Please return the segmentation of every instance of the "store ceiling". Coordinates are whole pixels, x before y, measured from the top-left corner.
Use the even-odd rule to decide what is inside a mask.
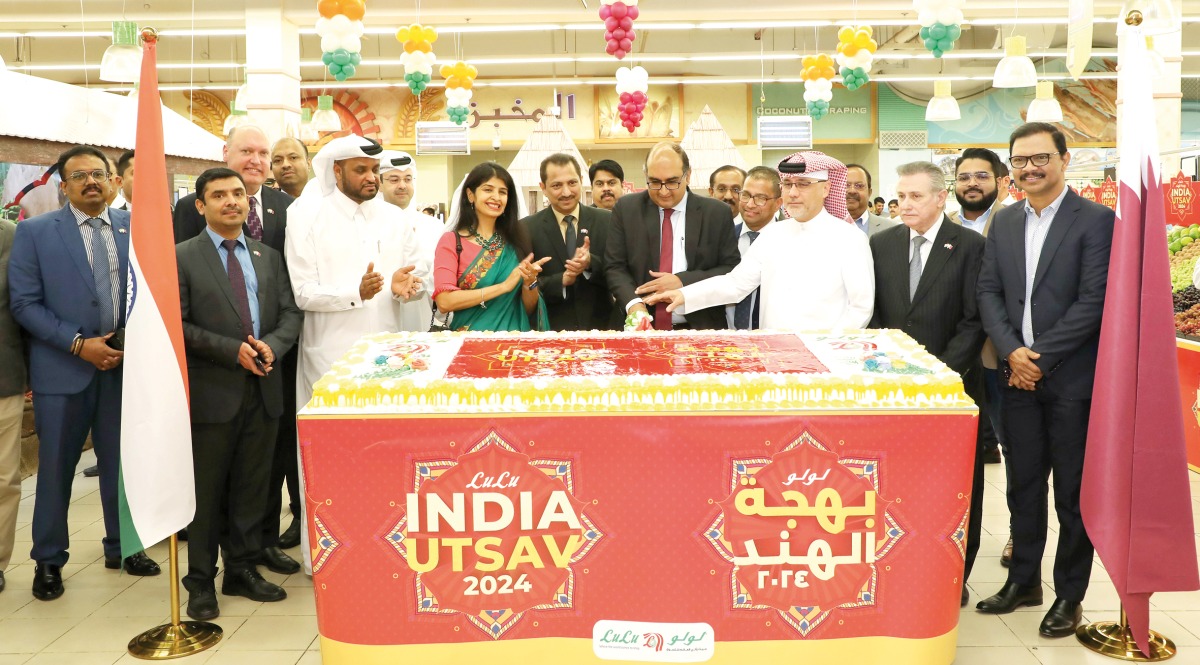
[[[608,81],[618,66],[642,64],[653,79],[698,83],[798,79],[801,55],[835,51],[838,25],[850,22],[874,26],[879,48],[872,76],[878,80],[893,77],[910,96],[927,96],[932,83],[906,81],[937,76],[967,77],[954,86],[959,97],[986,89],[1001,52],[1004,35],[1024,34],[1040,68],[1059,72],[1067,38],[1067,0],[968,4],[967,24],[952,56],[935,61],[919,42],[912,3],[891,0],[754,2],[743,4],[726,0],[648,0],[640,6],[634,55],[620,62],[605,54],[598,0],[560,0],[525,0],[521,3],[444,0],[423,4],[420,21],[442,30],[434,51],[445,60],[461,55],[478,64],[480,84],[539,80],[566,86],[572,81]],[[111,21],[120,17],[170,32],[160,40],[160,81],[163,86],[237,87],[243,74],[237,64],[245,61],[246,6],[282,7],[284,17],[301,28],[301,76],[305,85],[319,85],[325,80],[319,37],[311,33],[317,14],[315,0],[84,0],[82,22],[79,0],[45,0],[23,3],[5,0],[0,23],[0,55],[12,69],[79,85],[111,87],[96,77]],[[398,61],[403,50],[392,34],[395,28],[417,21],[417,1],[368,0],[363,45],[364,64],[351,83],[400,82],[404,72]],[[1099,57],[1115,60],[1116,23],[1121,2],[1101,0],[1093,3],[1095,19],[1093,43]],[[1200,47],[1191,55],[1187,45],[1200,44],[1200,2],[1185,2],[1183,75],[1200,76]],[[82,30],[101,33],[95,36],[55,36]],[[796,27],[798,22],[827,22],[833,25]],[[211,30],[236,33],[212,35]]]

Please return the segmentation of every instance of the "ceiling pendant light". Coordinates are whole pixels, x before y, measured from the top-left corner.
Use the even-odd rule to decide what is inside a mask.
[[[961,113],[957,100],[952,96],[951,87],[951,82],[947,80],[936,80],[934,84],[934,95],[928,103],[925,118],[926,122],[941,122],[957,120],[961,118]]]
[[[313,118],[312,110],[308,108],[301,108],[301,121],[299,129],[299,139],[307,145],[315,145],[319,139],[319,135],[312,122]]]
[[[226,118],[223,128],[223,132],[227,137],[234,128],[248,123],[247,111],[239,108],[231,102],[230,107],[230,113]]]
[[[250,94],[248,84],[248,82],[244,76],[243,82],[236,91],[233,103],[238,108],[244,111],[249,111],[248,105],[250,98]]]
[[[104,81],[126,83],[132,83],[138,80],[140,72],[142,52],[137,43],[137,23],[129,21],[113,21],[112,26],[113,42],[104,52],[100,68],[99,78]]]
[[[311,124],[314,129],[319,132],[335,132],[342,130],[341,121],[336,111],[333,110],[333,97],[329,95],[318,95],[317,111],[312,117]]]
[[[1050,81],[1039,81],[1036,85],[1036,98],[1030,103],[1026,116],[1026,122],[1038,122],[1057,123],[1063,121],[1062,109],[1054,94],[1054,83]]]
[[[1005,41],[1005,56],[998,64],[994,73],[993,86],[997,88],[1009,88],[1032,87],[1036,85],[1037,81],[1036,69],[1031,59],[1026,55],[1027,49],[1025,36],[1014,35],[1009,37]]]

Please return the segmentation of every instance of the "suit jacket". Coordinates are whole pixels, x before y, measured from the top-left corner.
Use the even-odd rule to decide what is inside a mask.
[[[633,291],[639,286],[652,279],[649,272],[658,270],[661,239],[658,207],[650,198],[647,190],[636,194],[620,197],[613,209],[612,224],[605,255],[607,282],[615,300],[615,306],[623,315],[627,303],[639,297]],[[685,215],[685,252],[688,270],[676,274],[685,286],[710,277],[726,274],[741,260],[733,230],[732,214],[729,206],[717,200],[695,194],[689,190]],[[724,306],[716,306],[687,314],[685,318],[691,326],[702,329],[722,329],[726,327]]]
[[[20,328],[13,317],[9,306],[8,265],[16,229],[16,225],[11,221],[0,219],[0,398],[23,394],[27,385],[27,376],[24,351]]]
[[[294,200],[290,195],[270,187],[263,186],[261,190],[262,196],[262,209],[259,211],[263,225],[263,237],[262,242],[282,255],[284,251],[287,219],[286,210]],[[174,239],[177,244],[202,234],[207,224],[203,216],[197,211],[195,203],[196,197],[194,193],[180,199],[173,212]],[[248,237],[248,228],[243,225]]]
[[[237,363],[238,351],[242,342],[241,322],[229,279],[219,254],[210,237],[205,233],[176,246],[185,348],[191,389],[191,418],[193,423],[215,424],[227,422],[235,416],[242,403],[244,382],[251,374]],[[275,418],[283,412],[283,380],[280,364],[285,354],[294,346],[302,326],[303,314],[295,303],[282,255],[264,244],[247,237],[247,244],[257,279],[260,328],[259,338],[271,348],[276,358],[274,369],[259,380],[268,417]]]
[[[93,365],[70,353],[71,343],[78,332],[86,338],[99,336],[101,322],[94,277],[77,223],[68,206],[30,219],[17,224],[8,271],[12,316],[31,335],[30,378],[33,391],[47,394],[68,395],[79,393],[88,386],[97,370]],[[129,213],[109,208],[108,213],[117,250],[121,300],[118,314],[118,327],[124,326],[126,302],[129,238]]]
[[[977,305],[976,286],[985,246],[983,237],[969,229],[949,223],[944,218],[911,301],[909,295],[909,268],[910,230],[905,224],[890,228],[870,238],[875,271],[876,293],[875,307],[871,328],[900,328],[952,369],[964,376],[964,383],[968,384],[968,374],[979,365],[984,335]]]
[[[1115,215],[1114,210],[1086,200],[1070,189],[1064,199],[1050,226],[1040,255],[1032,287],[1031,317],[1034,339],[1031,349],[1042,356],[1035,362],[1044,376],[1040,387],[1063,399],[1085,399],[1091,397],[1106,287]],[[983,326],[1003,360],[1024,344],[1021,330],[1025,296],[1026,265],[1025,254],[1025,205],[1012,205],[998,212],[988,238],[978,289]]]
[[[606,283],[604,258],[611,222],[611,212],[580,205],[577,227],[577,240],[581,245],[585,237],[590,238],[591,254],[590,279],[581,274],[571,286],[563,288],[564,264],[574,253],[575,248],[566,247],[557,219],[552,208],[546,208],[521,220],[525,224],[530,237],[535,258],[551,257],[539,278],[539,286],[548,311],[551,330],[616,330],[622,317],[618,319],[614,309],[613,298]]]
[[[902,224],[895,220],[868,212],[868,237],[873,236],[882,231]]]
[[[985,341],[981,355],[984,367],[991,369],[998,369],[998,355],[995,346],[989,337]],[[991,208],[991,212],[986,222],[982,231],[982,236],[987,237],[999,211],[1007,206],[1003,202],[998,196]],[[961,225],[961,211],[955,211],[949,214],[949,219],[956,224]]]

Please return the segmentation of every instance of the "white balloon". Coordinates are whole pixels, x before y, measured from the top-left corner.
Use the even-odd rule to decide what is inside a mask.
[[[329,19],[329,23],[332,28],[339,33],[350,31],[352,27],[350,19],[345,14],[338,14]]]
[[[943,7],[937,13],[937,22],[938,22],[944,25],[954,25],[961,21],[962,12],[952,7]]]
[[[832,94],[831,90],[826,92],[820,93],[818,99],[828,102],[832,101]]]
[[[937,15],[935,11],[927,9],[923,9],[918,14],[918,23],[924,27],[931,27],[937,20]]]
[[[635,67],[631,70],[634,75],[639,79],[643,80],[648,79],[648,72],[640,65]]]
[[[432,66],[427,64],[423,64],[415,67],[413,71],[432,76]]]
[[[318,35],[325,36],[329,30],[329,19],[322,16],[315,21],[315,30]]]
[[[849,67],[854,68],[862,67],[865,70],[869,70],[873,63],[874,54],[864,49],[861,49],[856,55],[851,58],[852,63]]]
[[[342,48],[352,53],[361,53],[361,40],[357,37],[343,37],[342,42]]]
[[[815,101],[814,93],[806,89],[803,96],[805,102],[810,102]]]
[[[321,48],[323,52],[329,52],[336,51],[339,47],[339,40],[336,36],[323,36],[321,39]]]
[[[362,20],[351,22],[352,31],[356,36],[360,37],[364,34],[365,30]]]

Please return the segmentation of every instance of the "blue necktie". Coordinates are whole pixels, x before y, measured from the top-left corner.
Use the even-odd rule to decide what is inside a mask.
[[[90,218],[87,222],[93,229],[91,240],[92,256],[92,267],[100,313],[100,334],[104,335],[115,330],[117,321],[114,303],[114,291],[111,276],[111,267],[107,248],[101,231],[104,225],[102,220],[98,218]]]
[[[758,308],[757,297],[760,291],[756,289],[752,293],[745,298],[736,305],[734,315],[734,325],[736,329],[749,329],[758,327],[757,316],[753,316],[754,321],[752,323],[752,314],[757,314]],[[747,231],[746,235],[749,237],[749,242],[752,245],[760,233],[756,231]]]

